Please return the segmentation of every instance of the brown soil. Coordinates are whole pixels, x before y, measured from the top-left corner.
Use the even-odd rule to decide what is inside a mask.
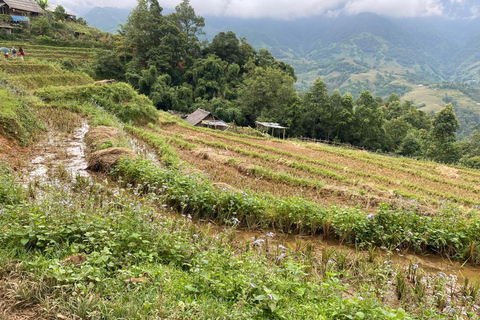
[[[0,320],[37,320],[46,319],[42,314],[38,307],[31,306],[27,307],[23,306],[19,306],[18,302],[14,300],[3,300],[0,296]]]
[[[352,189],[362,192],[366,192],[383,203],[383,199],[388,199],[397,206],[418,208],[423,212],[427,208],[435,211],[443,202],[444,198],[442,194],[462,197],[476,201],[480,201],[480,190],[471,190],[471,188],[479,188],[477,184],[469,177],[464,178],[450,169],[447,175],[443,169],[443,174],[439,174],[438,168],[432,167],[436,174],[432,172],[429,163],[425,164],[429,169],[427,174],[432,175],[436,180],[425,177],[415,172],[427,173],[420,169],[414,160],[406,159],[391,159],[367,153],[358,152],[358,159],[348,153],[348,149],[344,154],[334,154],[330,147],[319,145],[323,149],[315,150],[294,142],[283,142],[250,138],[238,138],[241,140],[289,152],[312,159],[324,161],[343,168],[342,170],[319,164],[310,163],[302,159],[279,153],[278,154],[239,142],[228,140],[228,136],[221,137],[221,133],[217,132],[208,133],[195,131],[179,126],[171,125],[166,132],[167,135],[175,132],[189,136],[187,140],[195,141],[195,137],[211,141],[222,142],[229,146],[233,146],[262,153],[269,153],[280,157],[277,165],[271,162],[264,164],[265,160],[246,157],[236,154],[231,156],[241,160],[268,168],[275,172],[284,172],[295,176],[313,180],[320,179],[337,188],[345,188]],[[292,161],[307,164],[311,166],[337,173],[346,177],[348,181],[337,181],[301,170],[288,168]],[[420,203],[415,201],[411,203],[395,194],[395,190],[416,194],[423,198]],[[448,184],[441,179],[449,180],[458,185]],[[385,167],[391,163],[395,168]],[[374,176],[385,177],[380,179]],[[404,172],[408,170],[413,172]]]
[[[14,140],[9,139],[4,136],[0,134],[0,161],[5,161],[9,163],[12,168],[16,171],[20,168],[22,163],[21,160],[28,151],[28,149],[24,147],[19,146]]]
[[[63,259],[62,262],[65,264],[75,265],[76,266],[81,264],[87,260],[87,256],[84,254],[75,254],[77,255],[72,255]]]

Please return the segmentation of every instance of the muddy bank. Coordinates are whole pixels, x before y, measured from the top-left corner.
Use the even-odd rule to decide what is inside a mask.
[[[45,138],[36,143],[31,149],[28,155],[31,159],[25,167],[19,170],[21,179],[24,184],[32,182],[43,182],[47,180],[48,176],[48,171],[53,168],[61,167],[72,175],[79,175],[83,177],[90,177],[90,173],[86,170],[87,164],[85,157],[85,144],[83,140],[85,135],[88,131],[90,126],[86,120],[82,120],[81,125],[74,130],[72,134],[55,134],[55,131],[50,130]]]
[[[269,246],[268,250],[273,250],[280,245],[284,246],[287,250],[296,251],[301,248],[312,247],[315,254],[320,254],[326,250],[331,250],[342,251],[351,254],[361,254],[368,255],[367,251],[357,250],[352,246],[344,245],[335,240],[322,240],[319,236],[314,237],[295,235],[288,235],[272,232],[260,232],[248,230],[234,230],[235,241],[240,245],[245,245],[247,242],[253,244],[254,242]],[[410,263],[415,264],[422,268],[425,272],[431,275],[437,275],[442,273],[448,276],[453,275],[462,281],[466,278],[473,281],[480,280],[480,267],[449,260],[435,255],[420,255],[395,251],[390,253],[384,250],[379,249],[373,254],[377,258],[382,259],[386,262],[391,263],[401,268],[408,268]],[[225,232],[225,226],[211,226],[211,234],[215,236]]]

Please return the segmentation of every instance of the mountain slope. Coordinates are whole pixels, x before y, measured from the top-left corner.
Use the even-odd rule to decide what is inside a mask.
[[[125,9],[109,7],[96,7],[84,14],[83,17],[89,25],[108,32],[112,33],[116,33],[118,30],[119,24],[124,24],[126,21],[132,9]]]

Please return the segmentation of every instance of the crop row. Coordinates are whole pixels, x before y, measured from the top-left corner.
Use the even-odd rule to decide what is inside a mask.
[[[480,193],[480,189],[475,187],[456,182],[436,176],[429,174],[425,173],[420,169],[408,169],[404,167],[387,163],[387,161],[381,160],[375,160],[366,158],[361,160],[363,161],[380,167],[382,167],[403,172],[416,176],[420,176],[428,180],[461,188],[470,191],[474,193]],[[356,160],[358,160],[358,154],[351,154],[337,150],[334,151],[333,149],[329,150],[328,149],[312,145],[307,145],[308,148],[319,151],[326,152]]]
[[[439,205],[442,203],[435,199],[426,199],[416,193],[408,192],[404,190],[395,189],[399,184],[411,190],[420,191],[429,196],[438,196],[442,198],[447,199],[466,204],[474,204],[471,199],[452,195],[435,190],[428,189],[422,186],[406,181],[398,181],[385,176],[359,171],[355,171],[349,170],[346,174],[354,174],[359,176],[376,180],[379,182],[387,183],[388,187],[383,187],[377,183],[376,188],[384,192],[390,192],[389,189],[393,187],[392,194],[400,196],[415,201],[408,206],[418,203],[423,203],[430,206],[435,205]],[[348,179],[344,176],[335,174],[320,168],[302,163],[293,161],[288,161],[277,156],[266,153],[262,153],[240,148],[217,141],[211,141],[195,137],[190,137],[176,133],[174,134],[180,138],[201,143],[212,147],[231,150],[250,157],[257,158],[279,164],[284,164],[290,167],[306,172],[318,174],[324,177],[334,179],[340,181],[349,182],[353,185],[357,184],[355,180]],[[270,174],[264,174],[272,179],[283,181],[287,179],[281,179],[270,171]],[[305,186],[313,186],[314,184],[305,182],[303,178],[302,181],[297,181],[297,184]],[[162,131],[163,134],[172,134],[167,131]],[[269,148],[270,151],[278,149]],[[385,200],[391,203],[392,200]],[[293,179],[289,179],[291,183]]]
[[[75,86],[88,84],[94,82],[87,74],[79,73],[72,73],[67,71],[64,71],[51,74],[34,74],[36,75],[26,74],[10,75],[5,78],[8,82],[15,86],[19,87],[26,90],[34,90],[48,86],[54,85],[71,86]]]
[[[190,140],[201,143],[201,144],[217,148],[226,149],[230,150],[235,152],[252,158],[256,158],[275,163],[283,163],[292,168],[298,169],[307,172],[317,174],[323,177],[340,181],[344,181],[346,179],[345,176],[320,168],[293,161],[288,161],[284,158],[266,153],[260,153],[255,151],[242,148],[229,144],[224,143],[217,141],[206,140],[201,138],[195,137],[188,137],[185,135],[177,134],[181,139],[186,140]],[[161,130],[158,126],[153,128],[158,131]],[[162,134],[166,134],[166,131],[161,131]]]
[[[7,74],[16,74],[14,75],[22,74],[26,74],[33,75],[31,74],[39,75],[37,74],[55,73],[64,72],[58,67],[53,65],[42,63],[35,63],[37,62],[29,63],[22,63],[21,61],[15,62],[11,61],[7,64],[2,64],[0,67],[0,71],[1,71]]]
[[[210,157],[214,157],[215,160],[221,160],[223,165],[231,166],[244,173],[250,174],[276,182],[288,184],[294,186],[298,186],[310,188],[319,189],[326,185],[325,183],[315,180],[299,178],[290,174],[279,172],[275,172],[258,165],[252,166],[249,165],[245,166],[245,162],[233,157],[222,157],[214,155],[210,155]],[[138,128],[127,127],[129,131],[146,141],[147,143],[156,148],[159,155],[165,163],[165,156],[167,155],[175,154],[170,145],[172,142],[176,144],[181,148],[190,150],[199,149],[196,145],[174,137],[165,137],[158,134],[154,134]],[[166,164],[168,167],[179,162],[176,156],[177,161],[171,161],[167,157]],[[204,154],[203,155],[200,150],[200,155],[208,158],[208,155]],[[192,140],[196,142],[201,142],[196,139]]]
[[[352,174],[368,178],[374,179],[377,181],[387,183],[388,187],[393,187],[394,193],[405,197],[430,204],[440,204],[439,200],[431,199],[426,199],[427,196],[435,196],[439,198],[469,205],[473,205],[477,203],[475,199],[433,189],[408,181],[395,179],[385,176],[352,169],[348,169],[347,174]],[[316,160],[305,156],[292,153],[288,151],[266,146],[245,140],[223,135],[223,134],[215,132],[208,132],[207,129],[195,127],[188,127],[188,125],[181,125],[190,130],[197,131],[208,134],[215,137],[247,145],[270,152],[300,159],[309,163],[333,166],[337,168],[344,168],[343,167],[324,161]],[[421,196],[401,190],[394,188],[400,184],[408,189],[422,192],[425,196]],[[435,181],[441,183],[442,179]],[[230,150],[233,147],[229,146]]]
[[[113,172],[113,176],[119,178],[125,183],[141,184],[145,186],[161,185],[170,205],[183,213],[200,218],[223,222],[237,219],[241,225],[251,228],[272,228],[286,232],[320,234],[326,230],[347,242],[362,245],[372,244],[396,248],[408,248],[420,251],[436,250],[441,253],[460,258],[464,258],[465,249],[480,241],[480,222],[471,221],[454,213],[445,213],[435,217],[419,216],[415,213],[398,210],[392,210],[387,206],[381,207],[375,215],[368,215],[356,209],[342,209],[335,207],[327,208],[300,198],[278,198],[246,192],[233,192],[226,190],[219,191],[207,181],[195,179],[170,170],[165,170],[157,167],[145,160],[124,160]]]

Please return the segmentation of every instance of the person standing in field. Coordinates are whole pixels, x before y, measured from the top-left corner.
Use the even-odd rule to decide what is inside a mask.
[[[4,58],[8,60],[9,54],[8,50],[7,52],[6,50],[4,56],[6,57]]]
[[[17,49],[16,51],[15,47],[12,47],[11,51],[12,53],[12,57],[15,61],[17,57]]]
[[[18,52],[22,61],[24,60],[25,53],[22,47],[19,47],[19,48]]]

